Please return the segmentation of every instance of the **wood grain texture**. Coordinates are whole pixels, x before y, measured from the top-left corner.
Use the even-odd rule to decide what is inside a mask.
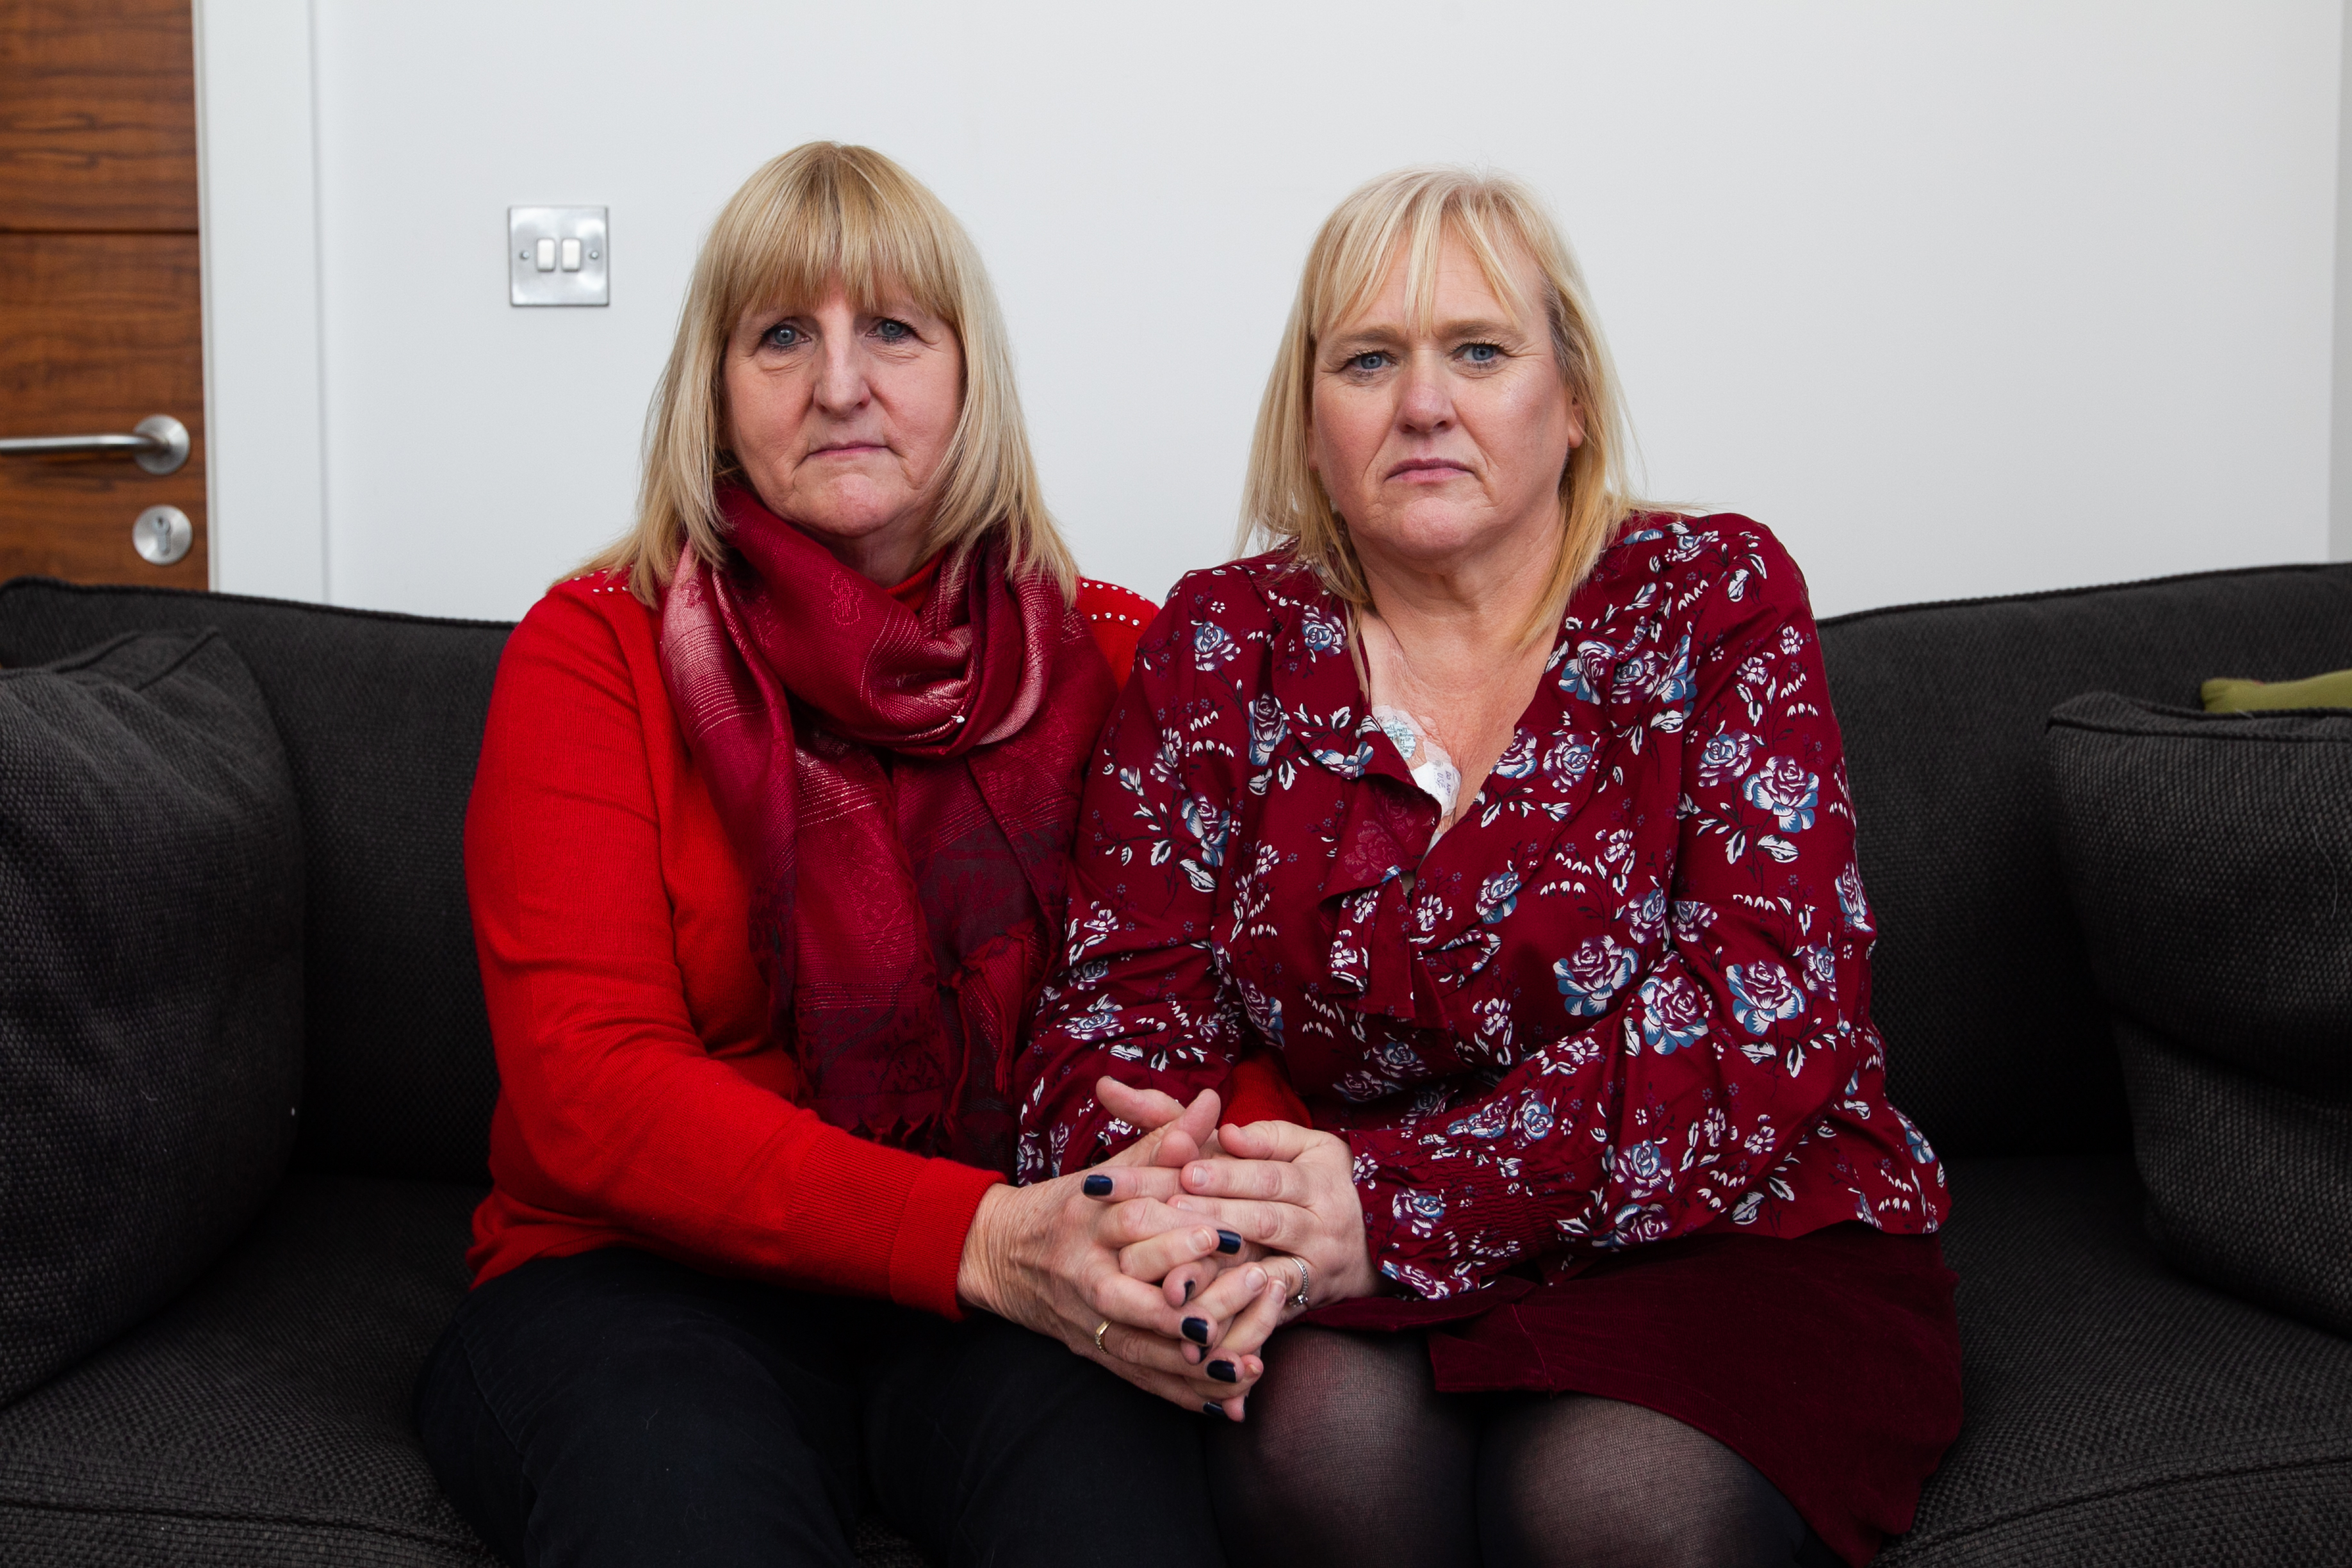
[[[0,231],[194,231],[198,226],[192,17],[190,0],[0,0]]]
[[[194,234],[0,235],[0,436],[126,432],[147,415],[167,414],[189,426],[193,443],[189,461],[174,474],[154,477],[121,456],[0,457],[0,578],[37,573],[87,582],[130,582],[202,589],[207,585],[205,462],[198,247]],[[160,569],[142,560],[131,547],[131,523],[142,510],[155,503],[178,506],[196,526],[195,546],[179,563]]]

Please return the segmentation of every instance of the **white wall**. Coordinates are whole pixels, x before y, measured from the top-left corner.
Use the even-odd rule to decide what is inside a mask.
[[[1487,161],[1528,176],[1553,202],[1583,258],[1626,383],[1654,495],[1750,511],[1779,530],[1806,566],[1822,612],[2328,554],[2343,0],[2174,4],[1685,0],[1677,5],[1479,0],[1120,6],[1052,1],[827,5],[712,0],[659,9],[612,0],[318,0],[313,7],[327,594],[337,602],[507,618],[627,518],[641,418],[700,231],[737,182],[767,155],[815,136],[872,142],[926,178],[972,228],[1004,298],[1047,489],[1088,570],[1151,594],[1228,550],[1249,424],[1296,272],[1315,224],[1353,184],[1407,161]],[[503,213],[516,202],[610,206],[614,304],[599,310],[516,310],[506,303]],[[240,515],[223,504],[224,563],[237,563]]]

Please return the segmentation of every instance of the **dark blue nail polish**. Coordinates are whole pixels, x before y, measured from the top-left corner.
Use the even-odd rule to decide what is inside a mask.
[[[1202,1415],[1213,1417],[1222,1417],[1223,1414],[1223,1406],[1215,1403],[1204,1401],[1202,1407]]]
[[[1184,1335],[1195,1343],[1205,1347],[1209,1342],[1209,1325],[1206,1320],[1196,1317],[1188,1317],[1182,1321],[1181,1329]]]
[[[1109,1195],[1114,1185],[1110,1176],[1100,1174],[1089,1174],[1083,1179],[1082,1189],[1085,1194],[1091,1197],[1102,1197]]]
[[[1238,1253],[1243,1244],[1243,1239],[1239,1234],[1231,1230],[1220,1228],[1217,1233],[1218,1238],[1218,1251],[1223,1254],[1230,1255]]]
[[[1238,1374],[1234,1363],[1228,1361],[1220,1360],[1209,1363],[1206,1369],[1209,1376],[1214,1380],[1231,1384],[1238,1383]]]
[[[1195,1291],[1196,1282],[1191,1279],[1187,1279],[1184,1284],[1184,1300],[1188,1305]]]

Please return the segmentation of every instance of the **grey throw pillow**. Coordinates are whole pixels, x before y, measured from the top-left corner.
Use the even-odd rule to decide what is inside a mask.
[[[282,1173],[294,1136],[302,1067],[302,848],[290,773],[273,723],[246,667],[215,633],[131,635],[53,666],[0,671],[0,1404],[12,1398],[152,1312],[188,1285],[255,1217]]]
[[[2095,693],[2067,701],[2051,714],[2046,738],[2066,880],[2115,1027],[2132,1109],[2136,1158],[2149,1194],[2151,1233],[2179,1266],[2219,1286],[2342,1333],[2352,1334],[2352,713],[2203,713]]]

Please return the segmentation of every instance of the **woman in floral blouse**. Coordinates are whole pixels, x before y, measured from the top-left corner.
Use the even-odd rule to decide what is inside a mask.
[[[1277,1051],[1303,1103],[1299,1119],[1222,1129],[1216,1148],[1180,1170],[1122,1166],[1089,1184],[1171,1225],[1123,1260],[1196,1313],[1187,1334],[1265,1363],[1244,1421],[1215,1428],[1211,1467],[1228,1550],[1238,1563],[1862,1563],[1908,1525],[1919,1486],[1958,1429],[1958,1357],[1949,1276],[1934,1237],[1949,1206],[1941,1165],[1885,1093],[1885,1048],[1869,1016],[1873,916],[1855,865],[1855,819],[1803,579],[1773,536],[1747,518],[1640,511],[1617,479],[1624,441],[1605,355],[1567,247],[1526,189],[1505,178],[1413,170],[1367,185],[1335,212],[1314,246],[1260,418],[1247,504],[1276,550],[1183,579],[1145,638],[1084,793],[1066,954],[1022,1067],[1022,1176],[1034,1181],[1103,1161],[1261,1047]],[[1239,1256],[1216,1254],[1213,1228],[1245,1237]]]

